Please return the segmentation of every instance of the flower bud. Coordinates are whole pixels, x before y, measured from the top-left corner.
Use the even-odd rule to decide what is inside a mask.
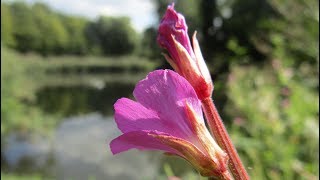
[[[166,59],[174,69],[178,73],[188,80],[195,90],[197,94],[199,99],[202,100],[211,96],[213,90],[213,86],[209,71],[204,61],[195,32],[193,36],[193,49],[189,39],[188,32],[188,28],[184,18],[181,14],[177,13],[174,9],[174,4],[168,6],[166,13],[162,19],[159,27],[157,41],[160,46],[168,51],[169,55],[165,54],[164,55]]]

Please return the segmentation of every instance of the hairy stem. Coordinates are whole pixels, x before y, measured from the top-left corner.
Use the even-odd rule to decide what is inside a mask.
[[[229,158],[229,160],[228,165],[231,172],[236,180],[249,180],[250,178],[247,173],[245,167],[244,167],[236,150],[232,143],[230,138],[224,126],[221,118],[211,98],[207,98],[203,100],[202,101],[202,105],[207,121],[209,128],[215,139],[221,148],[228,154]]]

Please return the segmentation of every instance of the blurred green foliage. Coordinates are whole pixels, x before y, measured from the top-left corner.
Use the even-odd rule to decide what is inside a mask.
[[[2,4],[1,2],[1,44],[3,44],[7,46],[12,47],[16,44],[15,43],[13,36],[13,32],[12,27],[13,29],[12,19],[12,15],[10,9],[10,7],[6,4]]]
[[[88,35],[88,38],[91,44],[96,45],[101,48],[101,51],[106,55],[118,55],[129,54],[134,51],[137,44],[137,35],[135,31],[132,27],[130,23],[130,19],[126,17],[100,17],[96,22],[92,22],[87,28],[86,31]]]
[[[224,110],[232,121],[232,125],[229,131],[240,154],[246,165],[250,167],[249,172],[252,177],[258,177],[258,179],[316,179],[319,173],[318,169],[319,155],[318,157],[319,133],[318,115],[319,105],[318,100],[319,96],[316,90],[306,86],[306,82],[297,80],[294,75],[286,74],[291,70],[281,66],[276,68],[267,64],[263,68],[259,68],[252,66],[233,66],[229,77],[227,94],[229,98]],[[283,76],[288,80],[285,84],[280,83]]]
[[[41,75],[37,70],[30,66],[25,62],[21,61],[21,58],[15,54],[15,52],[1,48],[1,137],[14,130],[22,132],[28,132],[33,131],[44,132],[51,128],[55,123],[52,117],[46,115],[34,104],[35,100],[35,83],[37,79],[36,77]]]
[[[101,109],[110,113],[112,104],[116,99],[115,92],[119,93],[128,91],[135,83],[144,77],[148,72],[156,67],[158,63],[145,58],[133,56],[112,57],[112,58],[92,56],[80,57],[72,56],[56,57],[58,56],[44,57],[34,54],[23,55],[2,46],[1,51],[1,95],[2,99],[1,108],[1,134],[6,135],[13,131],[21,131],[26,132],[35,131],[44,132],[49,130],[57,124],[63,115],[65,115],[69,112],[87,112],[92,109],[93,104],[99,104]],[[41,93],[46,87],[69,87],[69,91],[74,88],[74,92],[67,92],[60,88],[59,92],[60,96],[57,97],[55,92],[52,97],[47,91],[44,95],[43,101],[39,101],[38,97],[43,96]],[[105,103],[100,105],[96,98],[102,98],[97,94],[100,84],[104,86],[104,83],[112,84],[112,87],[107,87],[102,91],[106,93],[111,97],[103,97]],[[127,89],[115,89],[117,84],[126,84]],[[95,99],[88,99],[93,97],[91,93],[96,93]],[[78,87],[92,87],[89,89]],[[109,102],[108,99],[114,99]]]
[[[231,63],[227,86],[227,94],[228,100],[224,109],[226,115],[233,121],[230,131],[236,145],[243,159],[250,168],[249,172],[251,176],[260,179],[316,179],[319,175],[319,125],[318,120],[319,116],[318,69],[319,65],[318,44],[319,33],[318,24],[318,4],[314,1],[293,1],[289,3],[276,1],[266,1],[266,5],[275,13],[269,15],[269,18],[264,18],[256,23],[256,26],[248,38],[257,51],[263,55],[264,62],[259,62],[249,65],[245,62],[256,60],[249,52],[241,53],[251,48],[231,42],[229,48],[236,53],[233,58],[247,60],[240,64],[238,59]]]
[[[79,55],[90,54],[119,55],[130,54],[136,49],[139,44],[139,37],[131,25],[129,18],[125,17],[105,17],[101,16],[97,21],[91,21],[82,17],[68,16],[52,11],[47,5],[37,2],[32,5],[28,5],[22,1],[15,1],[10,3],[1,2],[1,40],[3,44],[24,53],[27,52],[36,52],[45,55],[74,54]]]
[[[66,46],[66,51],[71,54],[82,55],[84,55],[90,53],[88,42],[88,40],[85,35],[86,34],[84,30],[88,25],[88,23],[87,19],[79,17],[75,17],[62,15],[59,15],[62,20],[62,23],[66,30],[68,35],[67,40],[68,38],[68,42]]]
[[[1,179],[10,180],[38,180],[49,179],[47,178],[48,177],[44,178],[39,175],[18,175],[5,173],[1,172]]]
[[[38,30],[36,40],[36,46],[34,50],[40,52],[44,55],[51,53],[56,53],[54,54],[62,53],[67,46],[68,42],[69,34],[66,28],[59,17],[53,12],[45,5],[40,3],[35,3],[31,8],[31,12],[28,13],[32,16],[29,18],[33,20],[35,24],[32,26]],[[25,29],[20,29],[20,31],[25,31]],[[18,19],[23,20],[23,17]],[[25,10],[19,10],[22,12]],[[82,26],[74,28],[79,28]],[[25,49],[28,50],[30,49]]]
[[[233,141],[252,179],[319,179],[319,122],[319,69],[319,2],[315,0],[304,1],[300,0],[285,1],[269,0],[207,0],[193,1],[176,0],[175,9],[185,15],[189,28],[189,36],[197,29],[202,51],[211,72],[215,87],[213,98],[224,120]],[[102,79],[106,81],[135,82],[145,76],[148,70],[155,68],[158,64],[132,54],[137,54],[154,60],[158,59],[161,51],[156,42],[157,30],[154,26],[147,29],[140,35],[133,30],[127,18],[100,17],[97,21],[90,21],[84,18],[63,15],[52,11],[47,6],[37,3],[31,6],[18,2],[1,4],[1,44],[23,52],[37,52],[43,55],[61,54],[94,55],[131,55],[118,58],[109,58],[88,56],[82,57],[71,56],[42,58],[38,56],[22,56],[6,49],[1,48],[1,94],[2,98],[1,109],[1,134],[5,134],[13,129],[45,129],[55,123],[35,105],[34,96],[41,83],[44,86],[49,84],[78,85],[84,83],[91,84],[93,79]],[[199,176],[183,165],[187,162],[168,159],[162,173],[168,176],[176,175],[189,179],[195,179]],[[163,16],[165,9],[172,0],[155,0],[159,19]],[[117,75],[112,77],[107,74],[97,74],[98,68]],[[71,108],[72,103],[66,101],[63,106],[66,110]],[[163,67],[167,64],[162,57]]]
[[[236,0],[224,1],[203,0],[197,1],[197,5],[192,5],[192,12],[187,8],[191,3],[184,1],[176,1],[175,8],[186,17],[191,16],[197,20],[190,24],[190,30],[197,29],[202,50],[214,80],[215,89],[213,97],[224,120],[233,141],[250,175],[254,179],[317,179],[319,175],[319,125],[318,121],[319,115],[319,83],[318,79],[319,57],[319,6],[318,1],[302,1],[298,0],[290,1],[265,0],[261,1],[250,0],[246,1]],[[165,0],[157,0],[159,17],[161,18],[169,2]],[[193,27],[194,23],[199,27]]]
[[[157,43],[156,44],[157,38],[157,29],[153,27],[150,27],[144,30],[141,41],[141,45],[139,46],[138,53],[141,56],[151,59],[159,59],[158,62],[160,62],[161,56],[161,50]]]

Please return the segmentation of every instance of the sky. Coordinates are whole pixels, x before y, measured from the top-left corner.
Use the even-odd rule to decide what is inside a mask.
[[[138,32],[142,32],[146,28],[152,25],[155,25],[157,21],[155,6],[152,0],[25,0],[29,3],[37,2],[41,2],[45,3],[51,7],[51,8],[60,12],[68,14],[84,16],[91,19],[96,19],[99,15],[116,16],[126,16],[130,17],[132,25]]]

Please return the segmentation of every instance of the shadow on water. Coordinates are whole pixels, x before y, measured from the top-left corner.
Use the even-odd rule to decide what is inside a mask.
[[[122,97],[132,97],[132,93],[134,88],[134,84],[111,83],[107,83],[102,89],[86,86],[73,86],[69,87],[63,86],[45,87],[41,89],[37,92],[37,102],[40,108],[49,113],[58,113],[67,116],[92,112],[98,112],[104,115],[113,115],[113,105],[116,101],[118,99]]]

